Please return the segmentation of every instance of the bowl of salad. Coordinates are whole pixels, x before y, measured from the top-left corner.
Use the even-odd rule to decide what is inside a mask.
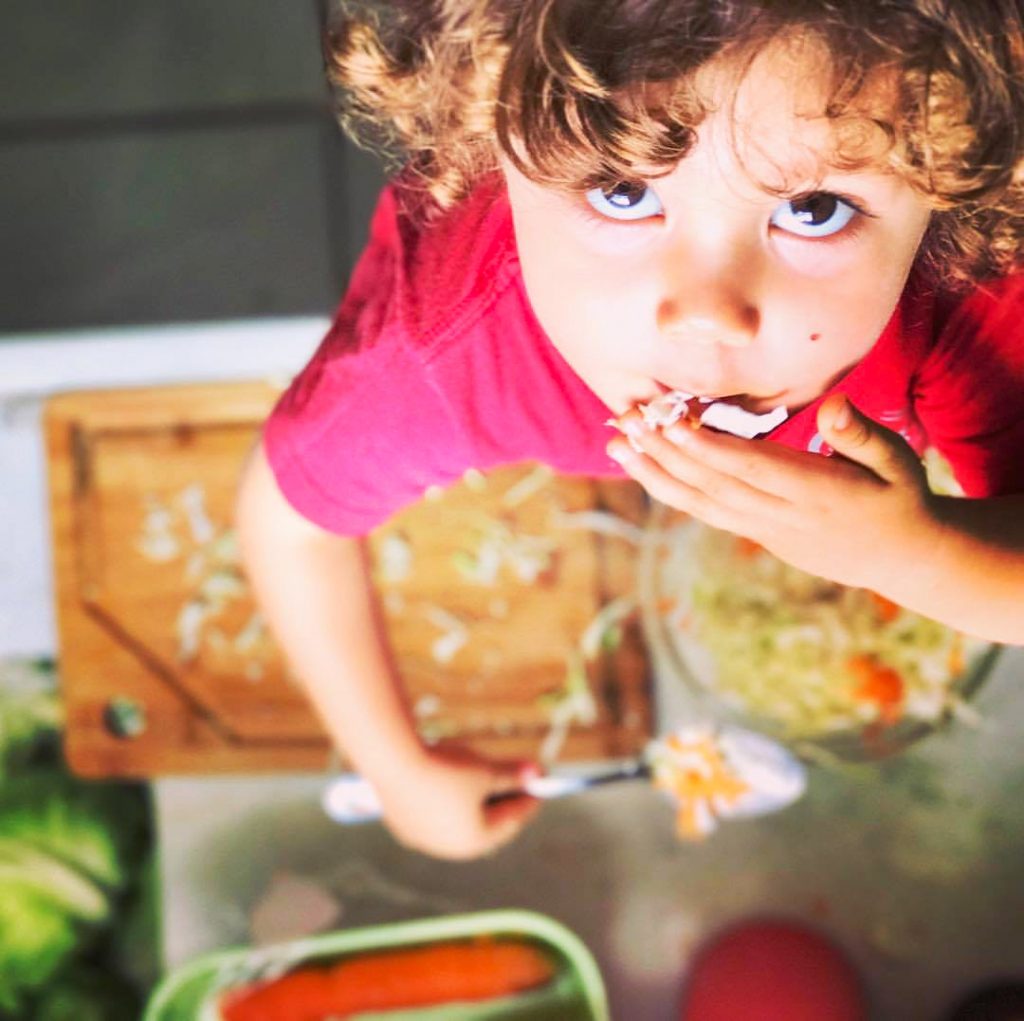
[[[646,635],[662,668],[686,688],[701,713],[735,721],[779,739],[806,757],[862,761],[893,755],[954,719],[975,716],[968,702],[990,672],[1000,646],[969,636],[907,610],[868,590],[846,587],[797,570],[750,541],[705,525],[656,505],[642,550],[641,581]]]

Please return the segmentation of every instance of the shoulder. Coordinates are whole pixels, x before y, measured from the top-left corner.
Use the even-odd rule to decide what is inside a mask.
[[[314,357],[293,382],[283,406],[293,412],[318,398],[331,401],[374,378],[396,378],[395,365],[403,365],[403,378],[427,372],[438,351],[470,346],[501,293],[509,289],[519,273],[508,205],[498,181],[487,178],[467,199],[442,215],[424,217],[418,194],[400,179],[383,188],[371,222],[369,236],[330,327]]]
[[[404,181],[398,181],[392,188],[394,266],[397,303],[395,311],[407,332],[423,347],[445,340],[488,312],[496,297],[514,281],[520,271],[511,216],[503,180],[498,173],[485,176],[467,197],[448,210],[427,215],[420,212],[422,204]]]
[[[975,371],[983,364],[1006,364],[1024,368],[1024,273],[1017,273],[981,282],[966,293],[950,295],[938,294],[934,300],[934,324],[931,333],[932,343],[929,360],[947,371],[956,369]]]
[[[1019,454],[1024,447],[1024,276],[1016,274],[984,282],[965,295],[936,298],[936,315],[931,348],[916,379],[918,415],[937,448],[948,457],[966,493],[972,496],[1024,491],[1024,461]]]
[[[961,336],[965,339],[983,333],[991,335],[991,340],[1000,341],[1018,335],[1024,327],[1024,273],[1016,273],[983,281],[964,294],[939,297],[936,303],[941,333],[954,337]]]

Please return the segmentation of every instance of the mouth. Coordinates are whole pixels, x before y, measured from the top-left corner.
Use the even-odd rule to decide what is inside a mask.
[[[733,394],[717,396],[705,395],[695,396],[679,388],[663,391],[653,400],[639,405],[644,424],[651,429],[667,429],[682,419],[695,428],[706,425],[716,430],[748,439],[752,439],[774,429],[788,418],[789,410],[778,401],[782,394],[766,397],[744,394]]]
[[[785,390],[769,395],[740,392],[710,392],[685,386],[671,387],[659,381],[657,383],[663,394],[677,390],[691,395],[701,404],[723,404],[735,407],[750,414],[760,415],[769,413],[777,408],[785,405]]]

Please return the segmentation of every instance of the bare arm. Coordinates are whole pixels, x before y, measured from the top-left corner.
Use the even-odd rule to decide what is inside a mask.
[[[947,620],[966,632],[1009,644],[1024,645],[1024,496],[1017,495],[981,500],[942,498],[934,501],[940,531],[934,557],[919,576],[894,581],[893,599],[936,619]],[[907,592],[898,591],[906,585]]]
[[[301,517],[282,497],[261,449],[257,451],[249,464],[239,496],[238,526],[242,553],[250,583],[294,674],[301,680],[329,735],[369,777],[405,762],[413,764],[422,752],[385,645],[377,611],[371,594],[365,554],[361,540],[329,534]]]
[[[445,857],[469,857],[491,849],[514,835],[532,808],[527,799],[510,799],[494,809],[485,809],[487,795],[519,786],[519,765],[488,762],[471,756],[442,756],[425,749],[417,735],[387,646],[361,540],[333,535],[305,520],[284,499],[260,446],[248,463],[239,493],[237,520],[243,560],[258,602],[296,677],[300,680],[332,740],[379,789],[388,824],[398,837],[412,846]]]

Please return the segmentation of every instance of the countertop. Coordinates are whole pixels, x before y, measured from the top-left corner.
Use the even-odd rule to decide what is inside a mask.
[[[975,983],[1024,973],[1024,650],[1007,650],[973,704],[980,718],[974,724],[959,722],[886,763],[842,768],[814,767],[806,797],[786,811],[758,820],[728,823],[702,845],[683,845],[674,837],[672,809],[659,793],[639,782],[601,789],[546,805],[539,818],[515,843],[487,860],[457,864],[436,861],[399,847],[378,823],[346,829],[331,823],[318,806],[326,775],[285,775],[162,779],[155,786],[163,894],[164,959],[169,969],[212,949],[248,943],[249,911],[280,874],[311,880],[330,890],[342,908],[341,927],[489,908],[516,907],[541,911],[568,925],[587,943],[601,967],[616,1021],[674,1020],[688,962],[695,947],[719,926],[748,915],[780,914],[815,922],[838,939],[861,970],[879,1021],[940,1021],[948,1007]],[[661,725],[671,726],[678,704],[662,684],[658,690]]]

